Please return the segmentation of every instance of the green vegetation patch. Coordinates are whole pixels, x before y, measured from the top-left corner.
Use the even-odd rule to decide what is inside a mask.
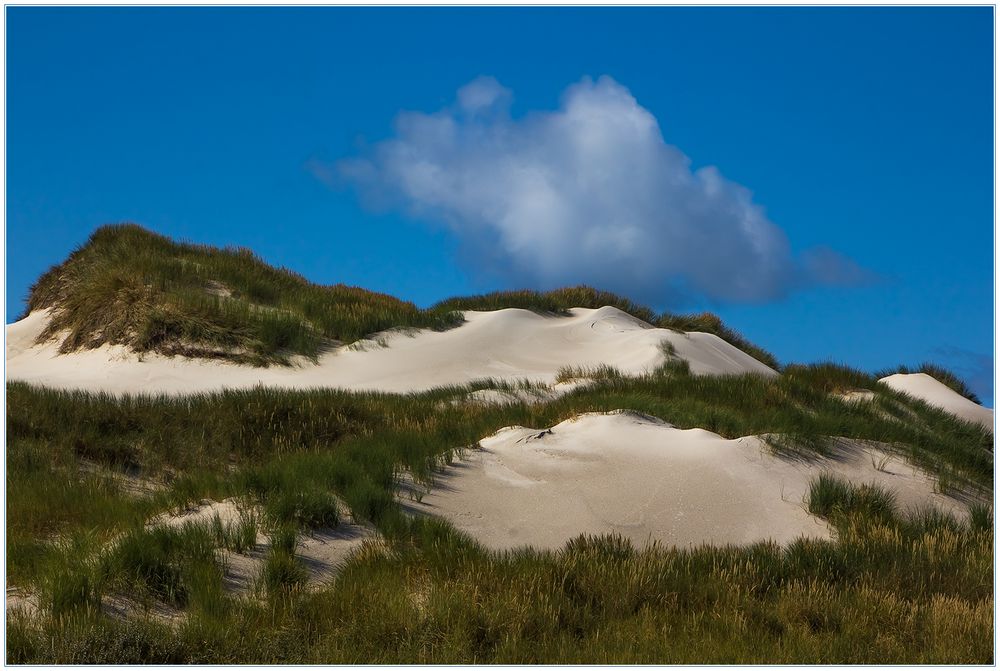
[[[345,285],[319,286],[290,271],[269,266],[249,250],[178,243],[132,224],[101,227],[63,262],[47,271],[31,289],[27,310],[55,309],[44,337],[67,331],[60,347],[63,352],[109,344],[125,345],[136,351],[226,359],[258,365],[284,361],[292,354],[314,357],[334,342],[350,342],[392,327],[449,328],[461,322],[461,315],[434,310],[427,311],[393,297]]]

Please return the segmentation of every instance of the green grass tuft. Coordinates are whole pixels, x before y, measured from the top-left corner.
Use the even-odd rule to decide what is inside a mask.
[[[599,366],[591,367],[563,366],[558,370],[555,379],[556,384],[578,380],[609,380],[623,377],[623,373],[612,366],[604,364]]]
[[[892,519],[896,514],[896,505],[894,495],[887,490],[875,485],[865,485],[857,486],[829,474],[822,474],[811,483],[808,500],[808,512],[821,517],[832,517],[838,514],[845,515],[862,515],[875,520]]]
[[[131,530],[117,539],[101,557],[97,569],[98,579],[105,589],[115,590],[150,601],[159,601],[180,608],[193,602],[197,605],[219,600],[219,593],[205,575],[220,577],[214,551],[216,545],[209,525],[197,525],[188,523],[181,528],[158,526]]]
[[[297,529],[290,525],[283,525],[272,532],[270,548],[261,569],[259,580],[260,585],[266,594],[273,596],[286,594],[302,586],[306,581],[308,576],[306,570],[297,559],[295,552],[297,544]]]
[[[781,371],[781,365],[777,358],[771,353],[749,341],[736,331],[726,326],[718,316],[712,313],[706,312],[692,315],[675,315],[664,313],[651,323],[655,326],[686,332],[693,331],[711,333],[775,370]]]
[[[992,530],[994,527],[994,520],[993,511],[991,507],[985,504],[975,504],[970,507],[970,514],[969,518],[971,527],[975,530],[982,531]]]

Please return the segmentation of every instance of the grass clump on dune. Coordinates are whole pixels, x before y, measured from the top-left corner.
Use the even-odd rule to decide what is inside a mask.
[[[189,523],[180,528],[161,526],[133,529],[114,541],[98,562],[97,575],[109,591],[120,592],[141,600],[158,600],[176,607],[191,605],[205,606],[207,601],[217,601],[221,596],[221,571],[216,562],[214,551],[216,545],[210,525]]]
[[[693,331],[711,333],[775,370],[781,370],[781,365],[774,355],[749,341],[736,331],[726,326],[718,316],[709,312],[690,315],[676,315],[664,313],[651,323],[656,326],[684,332]]]
[[[607,380],[622,377],[623,374],[617,369],[608,365],[600,365],[602,366],[590,367],[564,366],[556,372],[555,383],[561,383],[582,380]]]
[[[861,513],[873,519],[891,518],[895,514],[896,504],[893,494],[883,488],[872,485],[855,486],[846,481],[827,474],[822,474],[811,483],[808,502],[808,511],[820,517],[830,517],[836,514],[856,514]]]
[[[297,536],[298,531],[296,526],[284,524],[275,528],[270,537],[270,546],[264,562],[261,567],[258,581],[261,588],[268,594],[273,596],[287,593],[300,587],[307,579],[307,573],[305,569],[296,559]]]

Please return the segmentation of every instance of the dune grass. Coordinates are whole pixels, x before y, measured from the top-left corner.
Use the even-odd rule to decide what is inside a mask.
[[[258,579],[260,588],[269,596],[284,596],[295,590],[306,582],[308,575],[304,567],[296,561],[295,553],[297,541],[297,529],[293,526],[280,526],[272,533],[270,545]]]
[[[205,497],[246,496],[259,503],[271,521],[309,527],[333,526],[339,518],[338,500],[358,518],[377,521],[393,508],[393,491],[405,471],[424,483],[433,480],[435,468],[503,426],[549,427],[582,412],[630,409],[660,418],[682,428],[704,428],[729,438],[776,433],[807,449],[822,450],[828,435],[886,442],[954,486],[992,487],[993,439],[987,430],[890,390],[861,372],[829,366],[791,367],[778,379],[759,376],[698,377],[670,368],[639,378],[607,375],[554,401],[532,404],[485,405],[463,401],[471,389],[492,388],[488,381],[411,395],[259,389],[183,397],[122,397],[36,388],[20,383],[8,383],[8,571],[27,577],[43,565],[47,548],[37,538],[79,528],[107,535],[119,532],[159,509],[181,507]],[[127,467],[162,484],[164,489],[139,498],[102,473],[79,474],[81,463],[98,464],[109,473]],[[860,386],[876,392],[873,403],[846,403],[831,392]]]
[[[460,314],[425,310],[393,297],[345,285],[319,286],[288,270],[271,267],[248,250],[178,243],[133,224],[100,227],[81,248],[44,274],[31,289],[27,310],[55,309],[46,336],[61,334],[63,352],[110,343],[128,346],[135,351],[223,358],[258,365],[284,361],[292,354],[314,357],[333,342],[350,342],[391,327],[449,328],[461,322]]]
[[[689,315],[675,315],[668,313],[662,314],[652,323],[656,326],[684,332],[693,331],[711,333],[717,336],[775,370],[781,370],[781,364],[773,354],[748,340],[736,331],[725,325],[717,315],[708,312]]]
[[[829,519],[835,515],[863,514],[869,520],[880,520],[891,519],[896,513],[896,504],[893,494],[883,488],[873,485],[863,485],[857,486],[828,474],[821,474],[811,483],[808,499],[808,509],[812,514]]]
[[[21,383],[8,383],[9,471],[21,473],[43,472],[49,462],[72,464],[83,458],[112,466],[130,465],[154,473],[167,468],[180,473],[224,471],[234,465],[248,467],[307,454],[327,454],[338,463],[327,468],[285,473],[248,473],[244,488],[264,497],[290,482],[301,488],[314,479],[337,490],[365,475],[381,486],[391,481],[400,467],[425,475],[428,463],[510,424],[547,427],[581,412],[632,409],[661,418],[683,428],[704,428],[730,438],[771,433],[859,438],[903,445],[912,457],[937,470],[947,467],[980,484],[992,482],[992,435],[984,429],[887,388],[865,373],[831,365],[789,367],[782,376],[771,378],[756,375],[694,376],[669,368],[642,377],[599,376],[598,383],[545,403],[492,406],[461,402],[471,389],[496,388],[489,381],[407,395],[331,390],[299,391],[261,388],[182,397],[115,396],[35,388]],[[839,390],[870,389],[876,395],[871,403],[848,403],[835,395]]]
[[[557,372],[555,378],[556,384],[561,383],[582,380],[608,380],[614,378],[622,377],[623,374],[613,366],[606,365],[594,366],[596,367],[566,366],[561,367]]]
[[[134,528],[116,540],[99,556],[94,571],[98,581],[104,590],[121,592],[143,601],[160,601],[175,607],[209,607],[221,597],[221,571],[215,556],[216,543],[210,525],[189,523],[180,528],[157,526],[150,528]]]
[[[580,537],[558,551],[489,552],[436,519],[416,518],[387,542],[367,545],[348,562],[334,583],[316,592],[299,589],[301,576],[286,548],[274,551],[262,573],[267,599],[229,599],[223,609],[196,612],[172,627],[147,617],[118,622],[87,608],[58,619],[12,618],[8,623],[8,662],[57,663],[769,663],[991,663],[992,659],[992,529],[942,518],[919,523],[891,508],[877,518],[848,502],[864,499],[846,487],[846,500],[829,519],[839,533],[836,541],[800,540],[784,548],[767,542],[744,547],[703,547],[694,549],[636,548],[618,536]]]
[[[638,379],[608,373],[554,401],[492,405],[466,401],[471,390],[522,388],[489,380],[411,395],[257,388],[187,397],[120,397],[7,384],[7,570],[10,583],[40,596],[40,615],[13,617],[8,623],[8,661],[284,663],[385,662],[988,662],[992,653],[992,511],[977,506],[965,523],[928,511],[909,518],[878,492],[820,478],[808,505],[837,529],[838,541],[689,550],[637,549],[615,538],[579,539],[559,552],[489,553],[441,521],[407,518],[396,497],[404,476],[431,485],[439,469],[495,430],[515,424],[545,429],[582,412],[633,409],[685,428],[702,427],[727,436],[782,435],[798,449],[823,451],[828,435],[882,441],[955,487],[993,488],[993,444],[990,432],[894,391],[862,372],[832,365],[787,367],[782,376],[697,377],[671,365]],[[306,590],[295,536],[339,524],[345,513],[376,526],[384,540],[361,551],[328,588]],[[257,513],[226,527],[219,521],[179,528],[149,528],[148,519],[205,499],[236,497]],[[253,597],[236,597],[222,591],[219,550],[247,551],[261,531],[271,539]],[[184,612],[179,624],[167,626],[140,612],[125,622],[111,619],[98,605],[123,591],[144,604],[160,603]],[[837,393],[858,388],[874,392],[871,402],[847,403]],[[156,486],[129,487],[129,478]]]

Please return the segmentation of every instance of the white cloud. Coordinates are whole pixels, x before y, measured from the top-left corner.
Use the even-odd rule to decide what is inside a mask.
[[[836,253],[823,248],[801,260],[793,259],[785,233],[769,220],[748,189],[723,177],[714,166],[692,171],[690,158],[664,141],[657,119],[613,78],[584,79],[565,90],[559,108],[512,119],[509,111],[512,94],[491,77],[480,77],[458,90],[456,104],[434,113],[404,112],[397,117],[394,137],[372,145],[362,156],[338,162],[337,170],[370,197],[391,198],[417,217],[447,225],[467,246],[469,263],[502,270],[512,284],[542,287],[585,283],[662,303],[680,294],[693,294],[724,301],[759,301],[776,299],[807,283],[838,284],[862,282],[867,273]]]

